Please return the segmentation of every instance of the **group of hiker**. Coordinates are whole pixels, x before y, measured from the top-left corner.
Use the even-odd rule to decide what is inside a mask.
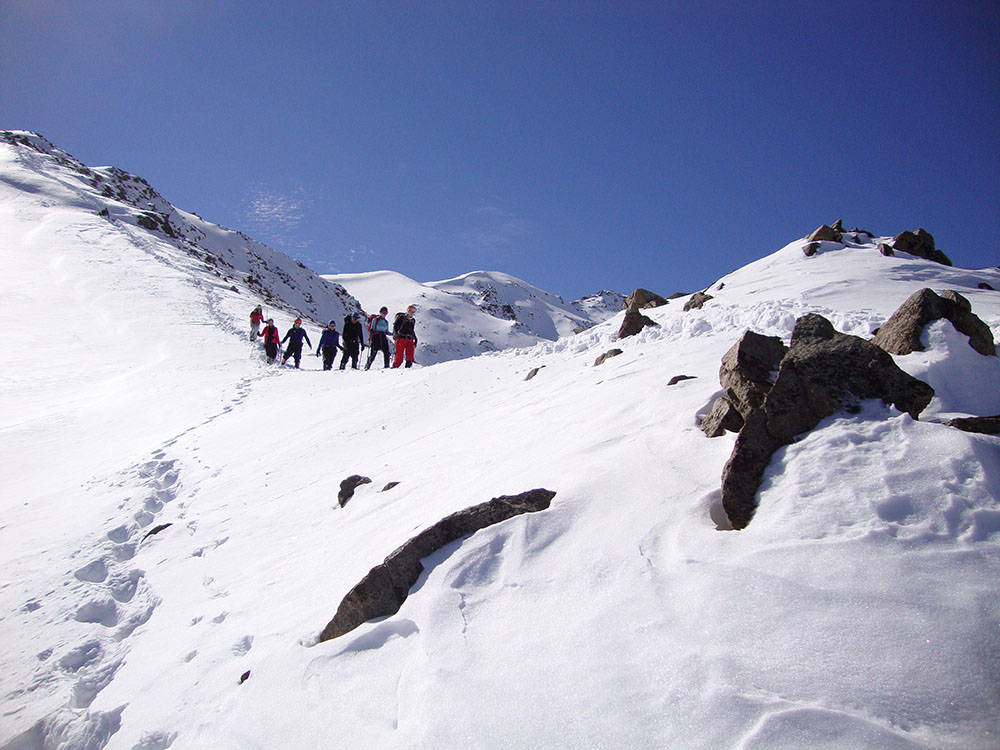
[[[390,367],[390,352],[389,337],[391,332],[394,343],[393,369],[404,364],[408,369],[413,364],[417,338],[415,334],[415,305],[409,305],[405,312],[398,312],[390,329],[387,307],[382,307],[377,315],[370,315],[367,322],[369,355],[364,370],[370,369],[380,351],[383,355],[385,369]],[[303,341],[312,350],[312,344],[300,318],[295,319],[293,325],[282,339],[272,317],[264,321],[263,309],[259,304],[250,314],[250,336],[251,342],[262,336],[268,363],[275,364],[280,354],[282,366],[292,358],[295,369],[300,367]],[[331,320],[323,331],[316,349],[316,357],[323,356],[323,370],[332,370],[338,349],[343,353],[338,369],[345,370],[349,360],[353,369],[359,369],[359,356],[366,346],[361,312],[355,312],[345,316],[342,333],[337,330],[336,321]]]

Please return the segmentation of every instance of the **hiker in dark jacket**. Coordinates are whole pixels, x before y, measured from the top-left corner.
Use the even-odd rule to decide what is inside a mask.
[[[269,318],[264,329],[257,335],[264,338],[264,346],[267,359],[269,364],[273,364],[277,356],[280,339],[280,334],[272,319]]]
[[[388,308],[382,306],[378,316],[373,317],[369,323],[369,354],[365,370],[370,369],[376,356],[377,352],[381,351],[384,356],[384,368],[390,368],[390,356],[388,339],[389,325],[387,320]]]
[[[412,366],[414,359],[414,353],[417,340],[415,333],[415,323],[414,316],[416,309],[416,305],[409,305],[405,313],[401,312],[396,315],[393,326],[393,333],[395,341],[395,353],[393,368],[399,368],[405,357],[407,369]]]
[[[359,350],[364,348],[363,337],[363,329],[361,323],[361,313],[355,312],[345,318],[343,334],[342,338],[343,342],[342,348],[343,354],[340,365],[340,370],[345,370],[348,359],[350,357],[353,369],[358,369],[358,362]]]
[[[342,348],[339,343],[340,335],[337,331],[335,321],[331,320],[322,335],[317,347],[316,357],[322,354],[323,360],[323,371],[331,370],[338,349]]]
[[[302,351],[302,341],[304,339],[311,349],[312,345],[304,328],[301,327],[301,318],[296,318],[291,329],[290,328],[280,343],[289,342],[282,360],[282,366],[286,363],[289,358],[294,358],[295,368],[299,368]]]

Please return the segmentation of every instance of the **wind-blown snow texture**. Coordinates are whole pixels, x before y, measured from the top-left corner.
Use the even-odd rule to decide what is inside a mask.
[[[872,243],[803,256],[800,240],[714,283],[706,306],[685,314],[682,298],[646,313],[660,325],[618,342],[620,315],[575,336],[410,370],[332,373],[268,367],[246,338],[245,317],[256,300],[238,277],[245,268],[210,267],[160,232],[137,229],[133,204],[113,201],[110,222],[75,167],[52,166],[38,151],[0,144],[0,286],[13,345],[0,379],[0,469],[5,478],[0,517],[0,643],[0,748],[177,748],[374,747],[993,748],[1000,732],[1000,439],[945,427],[949,416],[1000,413],[1000,362],[976,353],[946,322],[926,328],[927,350],[895,360],[938,392],[919,422],[874,402],[858,414],[834,416],[775,456],[764,478],[757,515],[742,533],[716,529],[720,476],[734,437],[707,439],[696,424],[719,392],[719,359],[747,328],[788,339],[796,316],[819,311],[846,333],[868,336],[917,288],[957,289],[999,334],[1000,292],[999,271],[949,268],[903,255],[883,258]],[[557,491],[551,509],[482,530],[425,559],[426,570],[397,614],[320,645],[315,639],[352,585],[415,532],[462,508],[535,487]],[[286,303],[278,303],[282,332],[309,292],[320,321],[354,308],[335,286],[289,269]],[[340,480],[356,472],[372,478],[342,510],[335,501]],[[463,280],[417,287],[454,295]],[[614,345],[624,352],[597,368],[592,361]],[[386,294],[369,274],[375,306]],[[418,319],[433,320],[428,296]],[[668,388],[674,374],[696,376]]]

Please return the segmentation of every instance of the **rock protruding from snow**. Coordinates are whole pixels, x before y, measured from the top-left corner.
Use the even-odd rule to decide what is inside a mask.
[[[709,413],[701,420],[700,429],[709,437],[721,437],[726,431],[739,432],[744,424],[744,418],[728,399],[723,396],[715,400]]]
[[[744,420],[751,412],[762,407],[766,396],[771,388],[780,363],[788,350],[780,338],[775,336],[764,336],[748,330],[739,341],[731,347],[723,357],[719,372],[720,383],[725,391],[726,397]]]
[[[392,615],[397,612],[424,569],[421,560],[448,544],[482,529],[521,514],[547,509],[556,493],[546,489],[535,489],[515,496],[500,496],[450,515],[420,533],[395,550],[379,565],[375,567],[344,597],[334,617],[319,635],[320,642],[344,635],[370,619]]]
[[[668,304],[668,300],[661,296],[651,291],[642,288],[638,288],[629,295],[624,301],[622,307],[625,310],[630,309],[634,306],[640,309],[654,308]]]
[[[338,502],[340,507],[344,507],[353,496],[357,487],[373,482],[369,477],[358,475],[352,475],[343,480],[340,485],[340,489],[338,495]]]
[[[626,312],[618,333],[618,338],[620,339],[635,335],[641,332],[645,327],[658,325],[655,321],[641,313],[638,308],[632,307]]]
[[[722,477],[722,505],[734,529],[743,529],[749,523],[757,507],[756,495],[765,469],[777,449],[792,442],[795,437],[811,430],[823,419],[840,411],[857,412],[862,400],[877,398],[917,418],[933,397],[934,389],[900,369],[885,350],[861,338],[837,332],[828,320],[817,314],[810,314],[797,319],[789,349],[781,361],[778,374],[761,407],[752,411],[746,418]]]
[[[593,366],[595,367],[599,366],[611,358],[621,355],[624,351],[618,348],[613,348],[597,357]]]
[[[1000,434],[1000,415],[992,416],[955,418],[948,421],[947,425],[966,432],[974,433],[995,435]]]
[[[929,323],[941,319],[948,319],[958,331],[969,337],[969,345],[978,352],[987,356],[996,356],[996,348],[991,329],[974,313],[968,300],[953,290],[945,290],[940,296],[927,287],[913,294],[889,319],[876,334],[874,343],[892,354],[903,355],[925,350],[920,338],[924,329]]]
[[[706,302],[714,298],[714,297],[704,292],[695,292],[682,309],[686,312],[695,309],[701,309]]]
[[[933,236],[924,229],[920,228],[915,232],[905,231],[896,236],[893,240],[893,246],[896,251],[905,252],[909,254],[949,266],[953,265],[951,261],[946,254],[936,248]]]
[[[843,241],[843,236],[842,231],[838,228],[833,227],[823,224],[806,237],[806,242],[822,242],[826,241],[840,243]],[[842,224],[838,219],[837,225]]]

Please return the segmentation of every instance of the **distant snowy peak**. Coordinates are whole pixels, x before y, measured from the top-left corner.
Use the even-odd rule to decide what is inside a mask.
[[[427,286],[468,299],[489,315],[513,322],[541,338],[552,340],[583,328],[591,327],[597,321],[559,296],[542,290],[516,277],[497,271],[476,271],[451,279],[427,283]]]
[[[584,297],[571,303],[583,314],[596,322],[602,322],[612,317],[624,309],[626,295],[615,291],[602,290],[602,291]]]
[[[495,271],[477,271],[451,279],[422,283],[395,272],[384,271],[323,276],[328,280],[347,289],[370,314],[384,306],[388,307],[391,316],[412,304],[417,305],[418,361],[427,364],[472,356],[483,353],[553,341],[606,320],[611,315],[603,309],[593,312],[508,274]]]
[[[94,212],[125,230],[129,227],[145,230],[158,240],[173,246],[201,266],[203,272],[249,295],[248,309],[258,302],[270,308],[282,310],[290,316],[300,316],[320,322],[361,308],[343,288],[326,282],[299,262],[243,234],[209,222],[194,214],[177,209],[165,199],[145,180],[115,167],[88,167],[40,135],[26,131],[0,131],[0,146],[10,149],[9,157],[2,160],[32,173],[37,177],[57,181],[63,198],[80,209]],[[35,190],[10,170],[3,169],[2,177],[6,182],[30,191]]]

